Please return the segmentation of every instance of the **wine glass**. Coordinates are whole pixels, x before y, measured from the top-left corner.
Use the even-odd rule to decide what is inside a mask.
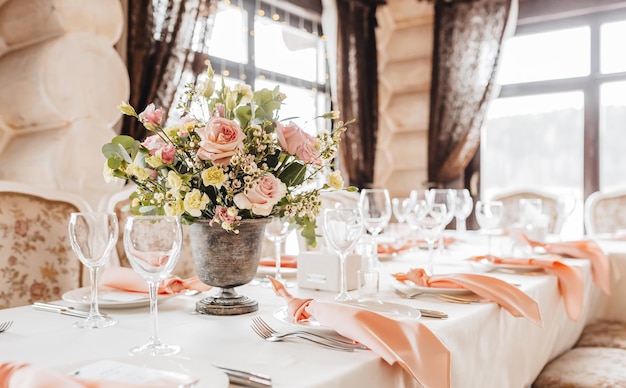
[[[146,344],[131,348],[130,353],[134,355],[153,355],[157,356],[177,354],[180,350],[180,346],[164,344],[158,336],[158,311],[157,306],[158,286],[161,281],[168,277],[178,261],[182,244],[182,231],[179,218],[175,216],[132,216],[127,219],[124,230],[124,247],[131,266],[148,284],[150,300],[151,334]]]
[[[434,272],[434,246],[446,225],[447,215],[447,210],[445,204],[438,203],[430,204],[426,201],[422,200],[416,203],[414,212],[415,222],[422,234],[428,245],[428,249],[429,253],[426,271],[428,275],[432,275]]]
[[[459,232],[466,232],[466,220],[472,212],[473,208],[473,200],[468,189],[460,189],[455,191],[455,200],[454,217],[456,217],[456,230]]]
[[[488,256],[492,257],[492,234],[496,233],[497,231],[503,215],[503,203],[500,201],[477,201],[475,210],[476,214],[476,220],[481,228],[488,236]]]
[[[340,292],[334,299],[337,301],[348,301],[352,299],[347,291],[346,270],[345,265],[347,254],[351,252],[354,247],[361,236],[363,229],[363,224],[361,215],[359,209],[351,208],[338,208],[334,209],[326,209],[324,213],[324,237],[330,247],[339,254],[340,260]]]
[[[363,224],[369,233],[375,238],[382,232],[387,225],[391,217],[392,211],[390,196],[387,189],[363,189],[361,192],[359,202],[359,208],[361,211]]]
[[[456,210],[456,197],[454,189],[431,189],[426,192],[426,199],[430,205],[435,204],[441,204],[445,205],[446,211],[446,217],[445,222],[443,229],[447,228],[446,227],[454,218]],[[443,239],[443,233],[439,233],[438,250],[442,254],[445,250],[445,245]]]
[[[281,247],[286,238],[293,229],[294,226],[288,218],[275,217],[271,217],[269,222],[266,226],[265,231],[265,237],[274,243],[275,251],[275,266],[276,270],[275,275],[275,279],[279,281],[285,285],[285,287],[293,287],[294,284],[283,279],[281,272]],[[269,280],[265,279],[263,285],[271,286]]]
[[[82,328],[102,328],[116,324],[116,321],[107,316],[103,316],[99,311],[98,300],[98,271],[109,259],[118,238],[119,231],[116,213],[88,212],[76,212],[71,214],[68,226],[69,239],[73,250],[81,262],[89,268],[91,284],[90,309],[87,319],[74,323],[74,326]]]

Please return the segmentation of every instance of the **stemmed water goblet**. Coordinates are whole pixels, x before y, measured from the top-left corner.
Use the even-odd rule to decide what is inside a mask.
[[[443,229],[447,228],[446,227],[454,218],[456,210],[456,197],[454,189],[431,189],[426,192],[426,200],[430,205],[435,204],[441,204],[445,205],[446,211],[446,215],[445,222]],[[438,250],[441,253],[445,252],[445,246],[443,238],[443,233],[439,233]]]
[[[168,277],[178,261],[182,244],[182,231],[179,218],[174,216],[132,216],[127,219],[124,230],[124,247],[131,266],[148,284],[150,300],[151,332],[149,340],[146,344],[131,348],[130,353],[134,355],[148,355],[163,356],[176,354],[181,350],[180,346],[166,344],[161,341],[158,334],[158,286],[160,282]]]
[[[335,252],[339,254],[340,262],[340,292],[334,299],[337,301],[348,301],[352,299],[347,291],[346,268],[346,256],[352,251],[362,234],[363,228],[362,218],[359,209],[353,208],[338,208],[334,209],[326,209],[324,213],[324,236],[327,243]]]
[[[286,238],[293,229],[294,227],[293,223],[287,218],[275,216],[277,217],[271,217],[269,222],[266,226],[265,231],[265,237],[274,243],[275,251],[275,279],[279,281],[285,285],[285,287],[293,287],[294,284],[283,279],[281,272],[281,247]],[[268,280],[264,279],[263,285],[271,286]]]
[[[446,225],[447,215],[447,210],[445,205],[440,203],[429,204],[426,200],[420,200],[415,205],[415,210],[413,214],[415,223],[422,234],[428,245],[428,260],[426,269],[426,273],[430,275],[434,274],[434,246]]]
[[[113,325],[118,322],[107,316],[103,316],[99,311],[98,300],[98,271],[109,259],[118,238],[119,231],[116,213],[84,212],[76,212],[71,214],[68,226],[68,231],[71,247],[81,262],[89,268],[91,284],[90,301],[90,309],[87,319],[74,323],[74,326],[82,328],[101,328]]]
[[[496,233],[497,231],[503,215],[503,203],[500,201],[477,201],[475,210],[476,220],[480,227],[488,236],[488,257],[492,257],[492,235]]]
[[[394,215],[398,222],[395,229],[394,241],[394,245],[401,247],[405,244],[407,235],[407,233],[405,225],[409,225],[408,220],[414,200],[411,198],[401,198],[397,197],[392,199],[392,211]]]
[[[375,238],[385,229],[391,217],[392,211],[390,196],[387,189],[363,189],[361,192],[359,202],[359,208],[361,211],[363,224],[369,233]]]
[[[459,189],[455,191],[455,201],[454,216],[456,219],[456,228],[457,232],[466,232],[466,220],[472,212],[473,208],[473,200],[468,189]]]

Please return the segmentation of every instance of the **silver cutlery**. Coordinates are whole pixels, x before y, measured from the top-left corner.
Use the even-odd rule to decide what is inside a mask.
[[[362,345],[349,343],[333,338],[324,336],[314,333],[300,330],[278,333],[272,328],[261,318],[257,316],[252,318],[251,327],[255,333],[265,340],[272,342],[277,342],[289,338],[301,338],[331,349],[345,351],[353,351],[357,349],[367,349]]]
[[[448,315],[442,311],[425,309],[421,308],[416,309],[420,312],[422,317],[440,319],[447,319]]]
[[[0,333],[7,331],[12,326],[13,322],[14,321],[6,321],[0,323]]]
[[[409,299],[413,299],[419,296],[431,296],[446,302],[464,304],[475,303],[480,302],[476,299],[473,299],[456,296],[448,295],[450,294],[427,292],[422,291],[411,293],[407,293],[397,290],[395,291],[404,298]]]
[[[32,306],[36,309],[41,311],[45,311],[58,313],[64,315],[76,317],[81,318],[86,318],[90,315],[88,311],[77,310],[72,307],[65,306],[48,303],[38,302],[34,302]],[[105,313],[101,315],[106,315]]]
[[[228,375],[230,383],[236,385],[248,387],[259,387],[257,388],[272,387],[272,382],[271,377],[266,375],[254,372],[250,372],[228,368],[220,366],[214,365],[217,368],[221,370]]]

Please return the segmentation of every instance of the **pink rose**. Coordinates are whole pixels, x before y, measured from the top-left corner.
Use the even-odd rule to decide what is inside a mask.
[[[224,104],[220,103],[216,103],[215,105],[214,112],[214,116],[224,118],[225,116],[225,108]]]
[[[219,206],[216,206],[214,218],[210,221],[211,226],[215,220],[221,223],[233,224],[235,221],[239,221],[241,218],[240,216],[234,215],[229,214],[228,209],[228,208],[223,206],[217,205]]]
[[[227,165],[230,161],[231,157],[243,146],[245,135],[236,121],[218,117],[214,117],[209,120],[205,128],[200,128],[196,130],[201,139],[197,156],[203,160],[210,160],[216,165]]]
[[[172,144],[164,142],[158,135],[152,135],[145,139],[141,144],[149,150],[151,156],[155,156],[155,155],[159,156],[164,163],[170,164],[174,162],[174,158],[176,153],[176,148]]]
[[[162,109],[156,109],[154,104],[152,103],[147,106],[143,112],[139,114],[139,118],[144,124],[148,124],[154,126],[158,126],[161,122],[163,113]]]
[[[250,209],[255,215],[267,216],[270,214],[275,204],[279,202],[286,194],[287,190],[286,185],[272,174],[268,173],[257,180],[250,189],[235,195],[234,200],[235,204],[241,209]]]
[[[296,124],[291,121],[286,125],[277,122],[276,129],[275,128],[279,144],[283,150],[290,154],[295,156],[304,162],[310,164],[321,164],[320,152],[317,146],[317,141],[314,137],[307,133]]]

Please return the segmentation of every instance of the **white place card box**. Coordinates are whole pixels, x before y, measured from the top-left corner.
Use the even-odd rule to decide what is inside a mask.
[[[298,253],[297,262],[297,286],[303,288],[340,292],[340,260],[338,254],[326,251],[307,251]],[[346,261],[347,290],[357,290],[358,285],[357,276],[357,272],[361,267],[361,255],[352,254],[347,256]]]

